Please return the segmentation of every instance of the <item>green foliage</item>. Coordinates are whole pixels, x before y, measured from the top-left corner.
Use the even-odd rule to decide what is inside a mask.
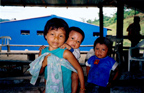
[[[136,11],[131,9],[124,9],[124,13],[123,28],[123,35],[126,36],[127,36],[128,32],[126,30],[128,26],[132,23],[133,23],[133,21],[134,15],[135,15],[139,16],[141,20],[140,21],[141,29],[140,33],[142,34],[140,35],[144,35],[144,14],[139,12],[140,11]],[[116,29],[117,22],[116,24],[117,20],[117,13],[116,13],[112,15],[114,16],[112,17],[104,16],[104,21],[103,19],[104,23],[104,27],[110,28],[112,31],[108,31],[107,34],[110,35],[116,36],[116,32],[117,28]],[[131,42],[127,39],[124,39],[123,44],[125,46],[130,47],[131,46]],[[91,24],[98,25],[99,25],[99,19],[96,20],[96,19],[93,21],[89,19],[89,21],[87,21],[88,23],[91,22]]]
[[[112,17],[111,17],[103,15],[104,27],[107,27],[117,22],[117,13],[116,13],[112,15],[114,16]],[[133,15],[137,14],[141,12],[130,9],[128,10],[129,9],[124,9],[124,19],[129,18],[127,17],[135,16]],[[90,18],[88,21],[87,19],[87,23],[94,24],[94,25],[98,25],[99,27],[99,19],[95,19],[93,22]]]
[[[112,18],[110,16],[108,20],[106,19],[105,21],[105,18],[107,18],[107,16],[104,16],[104,27],[110,26],[111,24],[116,23],[117,18],[115,14]],[[107,21],[106,20],[107,20]]]
[[[94,21],[90,20],[91,19],[87,20],[87,23],[93,24],[99,26],[99,18],[98,21],[95,17]]]
[[[90,19],[86,21],[88,22],[86,23],[90,23],[91,25],[92,21]]]
[[[124,9],[124,19],[128,18],[128,17],[136,15],[137,14],[141,12],[133,10],[126,11],[128,10]]]

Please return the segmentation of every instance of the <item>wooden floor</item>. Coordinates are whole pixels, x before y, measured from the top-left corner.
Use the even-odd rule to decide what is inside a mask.
[[[116,85],[112,88],[111,89],[112,92],[110,93],[131,93],[129,92],[138,93],[142,93],[144,88],[143,89],[144,84],[143,86],[144,82],[143,84],[144,80],[144,72],[139,72],[139,71],[134,73],[130,72],[122,72],[121,71],[120,76],[117,82],[116,81]],[[22,60],[26,61],[27,59],[27,55],[9,55],[9,56],[2,54],[4,55],[0,55],[0,60]],[[15,93],[11,91],[14,91],[18,93],[18,91],[20,91],[26,93],[26,91],[34,93],[39,93],[38,89],[37,91],[36,89],[38,88],[33,88],[33,90],[30,86],[29,90],[24,87],[23,87],[24,86],[29,86],[27,85],[21,84],[23,85],[21,88],[18,86],[17,88],[13,88],[13,86],[10,91],[12,92],[10,93]],[[81,54],[81,57],[79,61],[81,63],[85,63],[85,60],[86,54]],[[1,93],[8,92],[8,89],[10,89],[6,87],[1,89],[0,87],[0,91]],[[84,72],[85,77],[86,75],[86,67],[82,67]],[[133,80],[137,80],[140,81],[136,84],[132,83],[135,81]],[[39,57],[38,56],[38,55],[39,54],[35,55],[35,58]],[[29,84],[29,82],[25,83],[28,84]],[[127,83],[125,82],[128,81]],[[129,83],[131,82],[132,84]],[[125,85],[128,84],[130,85]],[[16,83],[15,85],[17,85]]]

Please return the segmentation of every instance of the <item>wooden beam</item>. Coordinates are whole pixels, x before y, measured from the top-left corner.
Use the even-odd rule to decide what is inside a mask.
[[[103,37],[103,7],[101,3],[99,7],[100,11],[99,15],[100,19],[99,18],[100,21],[100,37]]]
[[[122,38],[123,36],[123,23],[124,9],[124,5],[122,1],[120,0],[118,0],[117,14],[117,30],[116,34],[117,38]]]

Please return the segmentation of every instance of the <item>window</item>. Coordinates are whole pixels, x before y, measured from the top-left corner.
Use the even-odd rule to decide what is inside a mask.
[[[30,31],[28,30],[21,30],[21,35],[30,35]]]
[[[37,31],[37,35],[44,35],[43,32],[45,31]]]
[[[100,36],[100,33],[98,32],[93,32],[93,36]]]

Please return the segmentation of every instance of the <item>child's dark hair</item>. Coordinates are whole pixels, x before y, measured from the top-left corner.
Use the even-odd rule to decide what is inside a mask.
[[[112,51],[112,46],[113,42],[109,39],[105,37],[100,37],[96,39],[94,43],[94,47],[93,47],[95,51],[95,47],[97,43],[104,44],[108,47],[108,53],[107,53],[109,56]]]
[[[79,33],[83,36],[82,43],[85,37],[85,35],[83,31],[84,30],[79,29],[81,28],[75,27],[74,26],[69,28],[69,33],[73,30]]]
[[[45,26],[44,31],[44,37],[46,41],[45,34],[46,36],[50,28],[52,30],[60,28],[64,28],[64,29],[66,33],[66,40],[67,40],[69,32],[68,30],[69,28],[68,24],[62,19],[60,18],[53,18],[49,20],[48,20]]]

